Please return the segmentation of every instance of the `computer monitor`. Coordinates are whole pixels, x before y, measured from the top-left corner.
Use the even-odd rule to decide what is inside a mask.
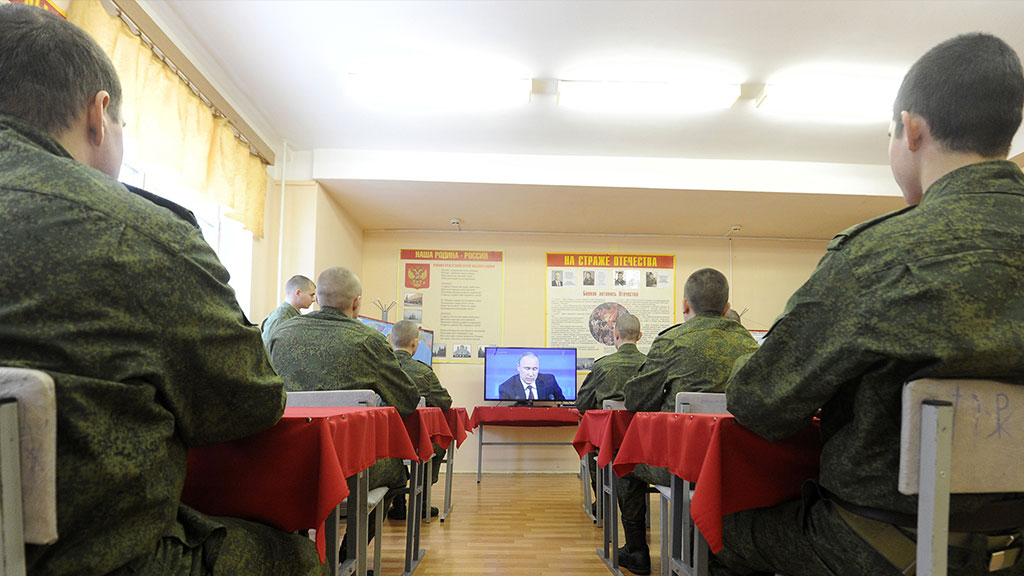
[[[432,353],[434,337],[434,331],[419,327],[419,344],[416,353],[412,356],[428,365],[432,365]],[[394,325],[393,323],[367,317],[361,315],[357,318],[365,324],[375,329],[386,337],[390,335],[391,330]]]
[[[484,399],[489,401],[508,400],[518,401],[526,399],[523,377],[530,378],[530,368],[537,374],[534,383],[534,392],[537,401],[559,401],[574,402],[576,398],[576,348],[510,347],[486,347],[484,358]]]

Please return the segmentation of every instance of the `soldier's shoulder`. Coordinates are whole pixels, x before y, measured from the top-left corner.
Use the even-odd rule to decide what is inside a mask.
[[[657,337],[668,336],[672,336],[673,331],[677,331],[677,329],[681,329],[685,323],[679,323],[669,327],[665,329],[658,333]]]
[[[887,213],[852,226],[834,236],[827,246],[827,250],[839,250],[846,246],[855,239],[874,229],[877,230],[880,226],[884,226],[900,216],[908,213],[916,208],[916,206],[909,206],[902,209]]]

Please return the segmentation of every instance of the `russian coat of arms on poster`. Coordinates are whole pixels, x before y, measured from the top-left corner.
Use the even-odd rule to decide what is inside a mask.
[[[430,284],[430,264],[406,263],[405,283],[405,287],[409,288],[418,289],[428,288]]]

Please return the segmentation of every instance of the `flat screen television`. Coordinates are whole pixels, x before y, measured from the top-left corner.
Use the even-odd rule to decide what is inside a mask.
[[[484,399],[490,401],[508,400],[513,401],[527,401],[525,382],[529,384],[531,379],[534,386],[533,393],[538,401],[559,401],[574,402],[576,398],[576,348],[569,348],[486,347],[484,358]]]
[[[419,327],[419,344],[416,353],[412,356],[428,365],[432,365],[432,354],[434,335],[434,331]],[[391,330],[394,325],[393,323],[367,317],[360,315],[358,317],[361,322],[375,329],[386,337],[390,334]]]

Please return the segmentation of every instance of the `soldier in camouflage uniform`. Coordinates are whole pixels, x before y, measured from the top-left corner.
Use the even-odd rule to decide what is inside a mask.
[[[316,302],[316,287],[312,280],[302,275],[295,275],[287,281],[285,288],[286,294],[285,300],[273,311],[264,320],[260,327],[263,341],[269,350],[270,338],[278,325],[284,321],[299,315],[301,310],[309,307]]]
[[[724,518],[724,548],[714,561],[713,574],[864,575],[882,576],[912,573],[917,497],[897,493],[902,385],[922,377],[990,378],[1024,384],[1024,173],[1005,158],[1020,121],[1024,97],[1024,76],[1018,56],[1001,39],[975,33],[948,40],[925,54],[907,73],[895,102],[889,161],[909,207],[850,228],[834,238],[810,279],[793,295],[758,352],[739,363],[727,389],[729,409],[742,424],[769,440],[784,438],[808,425],[819,408],[823,442],[818,482],[807,482],[801,499],[769,508],[741,512]],[[1024,525],[1023,494],[951,496],[949,573],[957,576],[988,574],[988,555],[1005,547]],[[1024,574],[1022,561],[997,574]],[[973,529],[957,528],[960,520],[979,522]]]
[[[683,312],[684,322],[662,331],[653,342],[647,357],[636,375],[625,384],[625,408],[634,412],[653,411],[675,412],[675,395],[682,391],[705,392],[723,392],[735,360],[756,350],[757,344],[745,328],[733,321],[722,317],[729,308],[728,299],[729,289],[727,279],[717,270],[706,268],[691,273],[684,286]],[[616,486],[626,544],[620,551],[620,564],[636,574],[648,574],[650,570],[649,550],[647,545],[645,520],[648,501],[647,490],[649,484],[670,485],[670,474],[667,469],[638,465],[633,472],[621,478]]]
[[[394,353],[383,335],[356,319],[363,298],[360,278],[344,267],[332,267],[321,273],[317,280],[318,297],[321,307],[319,311],[287,320],[278,327],[271,338],[270,349],[272,363],[284,380],[286,389],[295,391],[371,389],[378,394],[385,405],[392,406],[404,417],[414,412],[419,401],[419,391],[400,366]],[[408,473],[400,458],[381,459],[368,469],[369,489],[386,486],[390,489],[383,509],[387,510],[396,493],[406,487]]]
[[[416,323],[408,320],[402,320],[395,324],[390,334],[390,340],[402,369],[415,384],[421,397],[425,398],[426,406],[449,410],[452,404],[452,399],[448,392],[441,384],[431,367],[413,357],[419,347],[419,330]],[[432,485],[438,482],[441,463],[447,451],[434,443],[434,458],[432,462]],[[395,499],[389,518],[401,520],[406,518],[405,498],[401,496]],[[436,507],[430,507],[431,516],[437,516],[439,512]]]
[[[632,314],[622,313],[616,319],[613,336],[616,352],[598,359],[582,384],[578,392],[576,405],[581,414],[593,409],[601,409],[605,400],[623,400],[625,383],[637,373],[646,356],[638,350],[636,344],[642,336],[639,319]],[[590,472],[592,486],[596,495],[598,470],[596,462],[596,451],[586,455]]]
[[[0,5],[0,261],[0,365],[44,370],[55,380],[57,404],[57,514],[59,539],[51,545],[26,545],[28,574],[43,576],[95,574],[189,575],[234,574],[274,576],[319,574],[323,568],[310,539],[248,521],[204,516],[180,503],[189,447],[237,439],[272,426],[284,411],[284,388],[268,361],[257,331],[239,309],[226,272],[197,229],[171,211],[132,193],[115,180],[121,161],[120,83],[111,62],[93,40],[70,23],[33,6]]]

